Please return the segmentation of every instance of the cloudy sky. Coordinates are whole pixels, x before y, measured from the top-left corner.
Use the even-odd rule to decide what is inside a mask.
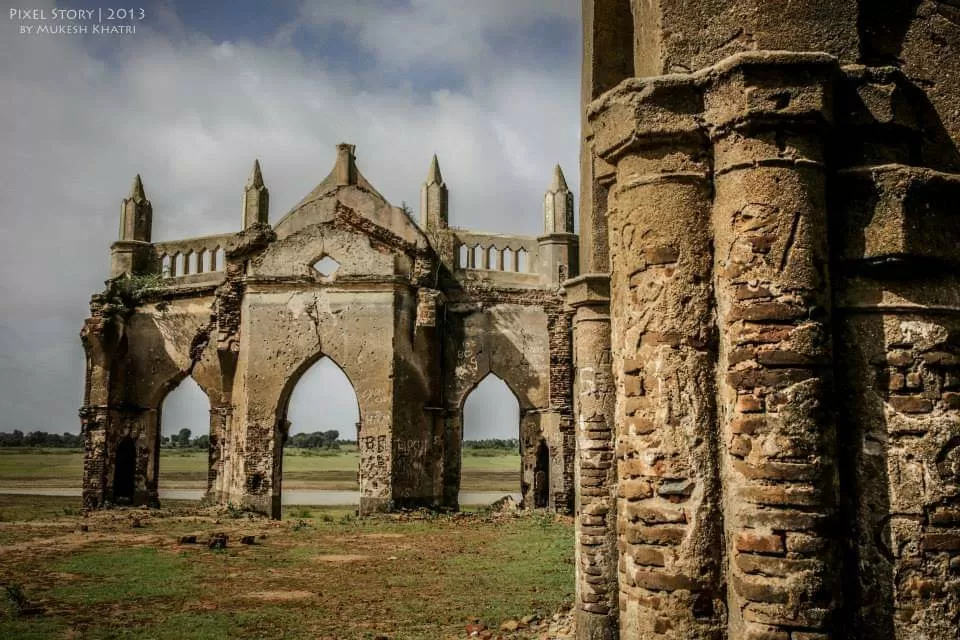
[[[276,221],[330,171],[337,142],[356,143],[360,169],[392,203],[416,205],[431,155],[437,152],[451,195],[451,224],[482,230],[535,234],[541,230],[540,206],[554,164],[560,163],[577,186],[579,55],[579,0],[298,0],[262,1],[146,0],[133,5],[145,11],[132,36],[21,34],[21,26],[36,24],[9,16],[9,9],[106,8],[129,3],[3,0],[0,15],[0,318],[0,430],[78,431],[84,372],[83,353],[78,336],[90,296],[108,276],[109,245],[116,239],[120,204],[135,173],[141,173],[154,210],[155,241],[239,230],[241,190],[254,158],[260,158],[271,195],[271,220]],[[165,424],[190,422],[191,392],[181,390],[165,407]],[[503,406],[497,394],[481,392],[470,402],[473,416]],[[342,424],[351,420],[349,403],[333,412]],[[297,390],[307,412],[318,396]],[[330,404],[350,392],[335,388]],[[484,422],[495,425],[508,418],[496,416]]]

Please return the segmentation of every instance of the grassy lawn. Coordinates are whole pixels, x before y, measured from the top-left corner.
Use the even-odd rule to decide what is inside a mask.
[[[78,499],[0,496],[0,585],[13,586],[33,615],[15,615],[13,600],[0,592],[0,638],[147,638],[166,639],[263,638],[372,639],[383,633],[393,640],[442,638],[463,633],[468,617],[476,616],[495,629],[503,620],[535,613],[547,617],[573,596],[573,535],[571,521],[543,514],[521,516],[478,514],[434,517],[396,516],[357,520],[350,510],[339,508],[289,508],[282,522],[180,506],[162,510],[120,509],[77,517]],[[229,536],[227,549],[211,550],[204,544],[180,544],[180,536],[195,535],[203,543],[215,531]],[[257,536],[255,545],[238,544],[242,535]]]
[[[79,487],[82,476],[82,451],[67,449],[21,449],[0,449],[0,487]],[[358,455],[355,450],[329,455],[313,455],[310,450],[286,449],[284,456],[284,488],[289,489],[332,490],[356,490],[357,486]],[[463,458],[462,491],[519,491],[521,458],[513,451],[479,449],[465,449]],[[203,489],[206,485],[207,452],[196,450],[161,449],[160,476],[161,488],[174,489]]]

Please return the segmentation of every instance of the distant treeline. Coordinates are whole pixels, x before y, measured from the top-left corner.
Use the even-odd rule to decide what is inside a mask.
[[[464,449],[498,449],[519,451],[519,439],[485,439],[483,440],[467,440],[463,442]]]
[[[284,448],[323,449],[339,449],[342,444],[349,444],[345,441],[339,441],[339,432],[335,430],[319,431],[309,433],[301,433],[289,435],[284,443]]]
[[[77,434],[66,433],[60,434],[54,434],[38,431],[29,432],[25,434],[20,430],[15,430],[11,433],[0,433],[0,447],[36,447],[59,448],[83,448],[82,438]]]

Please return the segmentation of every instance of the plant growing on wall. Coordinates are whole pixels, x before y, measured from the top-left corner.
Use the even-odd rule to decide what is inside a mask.
[[[107,289],[102,295],[102,313],[105,318],[111,318],[128,313],[148,300],[165,286],[162,276],[158,274],[150,274],[134,275],[124,274],[107,282]],[[157,304],[158,310],[163,311],[167,306],[167,302],[161,302]]]

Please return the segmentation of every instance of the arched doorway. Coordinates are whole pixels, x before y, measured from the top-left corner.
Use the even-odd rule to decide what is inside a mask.
[[[209,477],[210,425],[210,402],[206,394],[192,377],[187,376],[164,398],[159,410],[158,451],[156,475],[158,490],[162,492],[178,491],[183,496],[193,496],[197,491],[206,492]]]
[[[129,504],[133,501],[135,489],[136,459],[136,444],[132,437],[128,436],[120,440],[117,446],[115,461],[113,491],[114,501],[118,504]]]
[[[280,466],[277,476],[281,479],[282,505],[307,505],[328,502],[359,504],[359,457],[357,445],[361,420],[357,396],[352,383],[337,363],[324,355],[296,377],[279,421],[281,426],[277,445],[283,448],[279,461]]]
[[[490,372],[466,396],[462,409],[463,421],[460,489],[463,501],[467,504],[473,501],[471,497],[494,493],[510,493],[517,499],[522,495],[521,480],[522,470],[520,428],[520,404],[517,397],[504,380]]]

